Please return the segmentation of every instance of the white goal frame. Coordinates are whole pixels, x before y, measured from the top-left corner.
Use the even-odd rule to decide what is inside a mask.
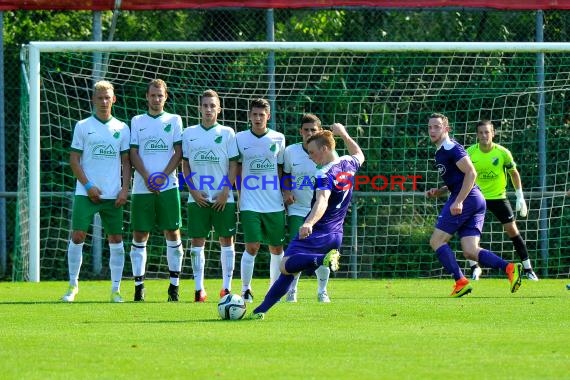
[[[487,53],[497,52],[510,53],[537,53],[537,63],[538,77],[540,82],[540,71],[541,53],[570,53],[570,43],[519,42],[515,43],[489,42],[98,42],[86,41],[64,42],[60,41],[48,42],[29,42],[29,118],[30,128],[29,145],[30,149],[29,164],[29,220],[30,226],[28,243],[30,247],[29,266],[29,282],[40,282],[40,134],[40,69],[42,53],[65,52],[153,52],[160,51],[179,52],[266,51],[323,52],[332,51],[370,53],[385,52],[462,53],[476,52]],[[539,128],[544,134],[544,125],[540,126],[539,119]]]

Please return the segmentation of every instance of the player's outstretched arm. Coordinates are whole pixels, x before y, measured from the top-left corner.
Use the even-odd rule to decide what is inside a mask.
[[[355,156],[359,161],[361,165],[364,163],[365,159],[364,155],[361,149],[357,143],[352,139],[346,130],[345,126],[339,123],[335,123],[331,125],[331,129],[334,135],[340,137],[345,143],[348,151],[350,155]]]

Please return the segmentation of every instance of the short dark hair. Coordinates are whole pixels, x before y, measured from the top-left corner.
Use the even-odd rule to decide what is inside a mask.
[[[257,99],[253,99],[250,103],[250,111],[254,108],[264,108],[269,114],[270,112],[270,106],[269,102],[265,99],[261,98],[255,98]]]
[[[311,113],[307,113],[303,115],[301,121],[301,125],[307,123],[314,123],[319,127],[321,127],[321,120],[315,115]]]
[[[493,124],[490,120],[486,119],[482,119],[477,122],[476,128],[476,132],[478,132],[480,126],[490,125],[492,131],[496,130],[495,129]]]

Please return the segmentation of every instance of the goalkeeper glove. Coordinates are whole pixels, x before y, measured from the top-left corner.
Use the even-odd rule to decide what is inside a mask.
[[[528,212],[527,206],[524,198],[522,189],[516,189],[516,211],[519,212],[519,213],[521,217],[526,217]]]

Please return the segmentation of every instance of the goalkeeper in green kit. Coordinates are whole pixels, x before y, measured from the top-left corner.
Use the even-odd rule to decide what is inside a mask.
[[[538,278],[532,268],[526,244],[517,227],[514,213],[506,196],[507,178],[507,171],[515,188],[516,196],[516,210],[522,217],[526,217],[528,211],[522,188],[521,178],[511,153],[507,148],[493,142],[495,132],[493,124],[488,120],[480,120],[477,125],[477,133],[478,143],[469,147],[467,151],[477,172],[476,183],[481,190],[486,201],[487,210],[491,211],[502,224],[505,231],[513,243],[515,249],[523,265],[526,276],[529,280],[538,281]],[[482,272],[477,262],[469,260],[472,271],[472,280],[478,280]]]

